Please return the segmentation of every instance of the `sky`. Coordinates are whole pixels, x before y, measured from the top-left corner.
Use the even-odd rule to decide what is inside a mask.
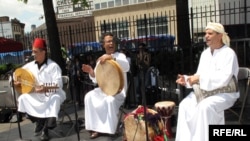
[[[38,18],[44,15],[42,0],[28,0],[28,3],[26,4],[21,1],[15,0],[0,0],[0,17],[3,16],[7,16],[11,19],[10,20],[15,18],[19,20],[20,22],[25,24],[25,33],[31,31],[31,25],[35,24],[36,26],[37,27],[45,23],[44,17],[43,19],[40,19]],[[56,0],[52,0],[54,1]]]

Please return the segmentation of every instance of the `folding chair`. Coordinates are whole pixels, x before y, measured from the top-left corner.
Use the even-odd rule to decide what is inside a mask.
[[[125,108],[125,100],[123,104],[124,105],[121,105],[119,109],[119,113],[118,118],[119,116],[116,130],[116,133],[115,134],[119,136],[120,134],[121,132],[122,134],[122,130],[124,126],[124,124],[122,120],[122,117],[128,113],[126,112],[124,106]]]
[[[53,130],[50,130],[52,133],[59,137],[69,136],[72,131],[74,128],[76,124],[72,119],[68,113],[67,113],[66,109],[69,108],[70,105],[69,105],[65,102],[61,104],[59,115],[59,120],[58,121],[60,126],[62,126],[67,123],[65,121],[64,123],[65,115],[68,119],[67,125],[68,124],[70,124],[70,128],[69,129],[66,133],[67,134],[63,135],[64,133],[62,129],[59,130],[59,133]],[[68,96],[70,92],[69,87],[69,77],[65,75],[63,76],[62,77],[63,85],[63,89],[66,93],[66,96]]]
[[[15,104],[14,97],[12,88],[10,80],[6,79],[7,80],[0,80],[0,108],[7,108],[5,107],[13,109],[17,108],[15,106]],[[16,93],[16,99],[18,98],[19,94]]]
[[[127,101],[129,97],[128,95],[129,91],[130,87],[131,89],[131,84],[132,84],[129,80],[127,89],[126,94],[126,98],[125,98],[123,103],[119,108],[118,122],[117,125],[116,132],[115,134],[119,136],[123,131],[122,130],[124,126],[124,124],[122,120],[122,117],[128,113],[125,111],[126,100]]]
[[[246,67],[241,67],[239,68],[238,79],[238,85],[241,86],[242,83],[244,86],[244,90],[240,89],[243,87],[240,87],[239,86],[240,96],[243,96],[243,99],[240,107],[241,107],[240,113],[238,115],[238,112],[237,112],[231,108],[228,110],[230,111],[235,114],[235,115],[239,117],[238,122],[241,123],[242,118],[244,110],[246,103],[247,98],[250,84],[250,69]]]

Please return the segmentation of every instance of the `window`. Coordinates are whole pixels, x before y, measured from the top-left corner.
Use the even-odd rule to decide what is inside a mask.
[[[129,36],[128,26],[128,22],[126,21],[123,21],[119,22],[107,23],[106,26],[103,24],[101,26],[102,33],[106,31],[107,32],[111,32],[116,36],[119,38],[128,38]]]
[[[114,1],[109,1],[108,3],[108,7],[114,7]]]
[[[168,27],[167,29],[168,25],[167,17],[159,17],[157,18],[156,19],[156,33],[159,34],[167,34],[168,32]]]
[[[123,0],[123,5],[128,5],[129,4],[129,0]]]
[[[167,17],[157,17],[155,18],[151,18],[146,20],[146,24],[144,19],[141,19],[137,20],[137,30],[138,36],[145,36],[146,34],[148,35],[152,35],[167,34],[168,32],[168,30]],[[147,30],[147,34],[146,32]],[[145,29],[146,28],[148,29]]]
[[[98,3],[99,4],[95,4],[95,9],[97,9],[95,10],[100,9],[100,4]]]
[[[115,0],[115,5],[117,6],[121,6],[121,0]]]
[[[105,2],[101,3],[101,8],[104,9],[102,8],[107,8],[107,4],[108,3]]]
[[[139,19],[141,20],[137,20],[137,30],[138,36],[142,36],[146,35],[145,28],[145,24],[148,24],[144,22],[146,21],[143,19]]]
[[[137,2],[137,0],[131,0],[131,4],[136,4]]]
[[[123,22],[118,23],[118,32],[117,30],[118,34],[118,37],[121,38],[125,38],[129,37],[128,24],[128,22],[127,21],[123,21]]]

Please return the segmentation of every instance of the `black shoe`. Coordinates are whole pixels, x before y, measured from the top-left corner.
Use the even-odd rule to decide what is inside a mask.
[[[77,122],[78,120],[78,128],[80,129],[84,129],[85,127],[85,119],[83,118],[78,118]]]
[[[43,127],[45,126],[43,125],[38,122],[35,123],[34,136],[38,136],[41,135]]]
[[[43,129],[41,136],[40,137],[41,141],[48,141],[49,140],[48,129],[44,130]]]

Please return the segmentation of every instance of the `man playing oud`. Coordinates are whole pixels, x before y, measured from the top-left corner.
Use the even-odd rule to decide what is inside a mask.
[[[30,92],[21,94],[18,99],[18,112],[26,113],[31,121],[36,124],[35,131],[35,136],[40,136],[41,140],[48,140],[49,138],[48,133],[48,129],[53,129],[56,125],[56,119],[58,118],[58,114],[60,109],[60,106],[66,97],[65,93],[62,88],[63,85],[62,80],[62,74],[61,69],[57,63],[48,58],[47,49],[46,43],[44,39],[40,38],[35,38],[32,49],[32,53],[34,56],[34,60],[24,65],[22,69],[27,71],[27,73],[31,73],[34,80],[24,80],[26,79],[21,77],[19,78],[14,76],[14,84],[17,89],[22,89],[22,86],[26,85],[26,87],[30,86],[32,90]],[[30,83],[34,81],[34,85]],[[18,73],[16,69],[15,74]]]

